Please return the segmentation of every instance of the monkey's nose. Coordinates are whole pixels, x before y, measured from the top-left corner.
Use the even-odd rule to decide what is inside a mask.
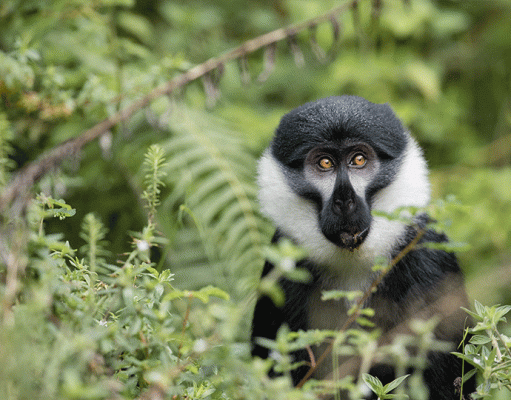
[[[335,211],[339,213],[350,213],[354,211],[355,207],[355,203],[352,198],[344,199],[335,198],[333,203]]]

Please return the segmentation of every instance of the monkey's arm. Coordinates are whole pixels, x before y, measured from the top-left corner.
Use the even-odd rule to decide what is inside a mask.
[[[257,303],[254,312],[252,331],[253,354],[265,358],[268,356],[268,350],[256,344],[256,338],[261,337],[275,339],[278,329],[285,323],[292,331],[305,330],[308,328],[306,319],[307,311],[307,303],[309,291],[309,284],[296,282],[283,278],[278,282],[284,294],[285,298],[284,304],[280,306],[275,305],[273,301],[267,296],[262,296]],[[263,272],[263,277],[267,275],[274,267],[271,263],[266,262]]]
[[[262,338],[275,339],[279,328],[284,324],[288,326],[291,331],[307,330],[309,328],[307,322],[307,310],[312,282],[307,283],[292,281],[285,278],[279,279],[279,285],[283,292],[285,297],[284,305],[279,306],[275,305],[273,301],[267,296],[262,296],[257,302],[254,312],[251,340],[252,344],[252,355],[267,359],[269,355],[268,349],[257,344],[257,338]],[[296,370],[292,371],[293,381],[296,384],[306,372],[310,368],[304,365]],[[306,350],[293,353],[293,361],[309,361],[309,356]],[[265,264],[262,275],[263,278],[273,270],[274,266],[267,261]],[[273,243],[277,242],[282,235],[277,231],[272,240]]]

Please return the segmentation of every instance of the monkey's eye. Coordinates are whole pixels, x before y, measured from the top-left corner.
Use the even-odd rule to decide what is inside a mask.
[[[332,169],[334,165],[332,160],[331,159],[327,157],[324,157],[320,159],[318,163],[319,168],[323,170],[328,170]]]
[[[361,153],[356,153],[351,159],[348,165],[359,168],[364,167],[367,161],[366,157]]]

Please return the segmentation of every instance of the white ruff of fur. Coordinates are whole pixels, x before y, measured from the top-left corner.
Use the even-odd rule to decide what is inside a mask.
[[[363,288],[372,274],[371,269],[377,257],[383,257],[390,261],[392,251],[400,244],[407,226],[381,217],[373,217],[369,234],[361,246],[353,251],[340,248],[325,238],[318,224],[318,214],[315,206],[312,202],[297,195],[288,185],[280,163],[278,163],[267,149],[260,160],[258,169],[259,199],[263,211],[285,235],[291,237],[301,246],[308,250],[308,258],[318,264],[326,267],[331,273],[350,280],[343,282],[343,288],[350,289]],[[391,184],[376,194],[373,203],[373,209],[389,212],[404,206],[426,206],[430,198],[430,190],[427,166],[421,151],[414,140],[410,136],[406,148],[401,160],[401,164]]]

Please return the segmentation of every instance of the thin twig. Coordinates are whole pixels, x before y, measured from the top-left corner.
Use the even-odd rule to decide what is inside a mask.
[[[187,305],[185,314],[182,325],[181,340],[178,347],[178,359],[180,360],[182,356],[181,352],[183,344],[185,339],[186,329],[189,319],[191,308],[191,304],[193,297],[190,293],[187,298]]]
[[[316,362],[314,354],[312,350],[311,346],[307,345],[305,348],[308,354],[310,361],[311,368],[316,366]]]

